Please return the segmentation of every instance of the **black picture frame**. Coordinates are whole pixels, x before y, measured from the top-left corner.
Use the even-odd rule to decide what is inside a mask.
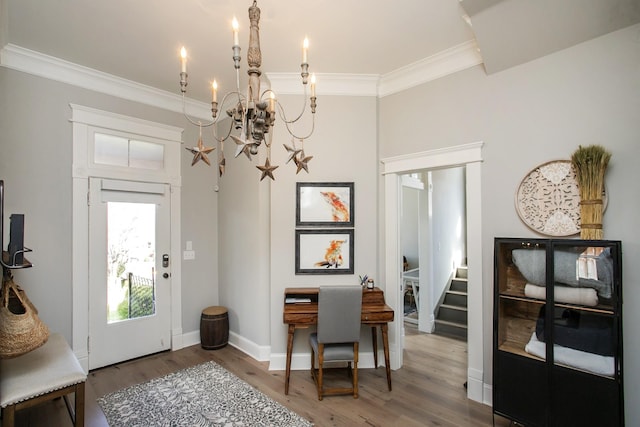
[[[354,182],[296,182],[296,227],[316,227],[320,226],[335,227],[354,227]]]
[[[313,274],[317,275],[338,274],[354,274],[354,229],[309,229],[295,231],[295,274]]]

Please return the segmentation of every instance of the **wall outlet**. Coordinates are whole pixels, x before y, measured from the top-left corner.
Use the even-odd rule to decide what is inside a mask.
[[[186,260],[194,260],[195,258],[195,251],[191,250],[187,250],[183,251],[183,259]]]

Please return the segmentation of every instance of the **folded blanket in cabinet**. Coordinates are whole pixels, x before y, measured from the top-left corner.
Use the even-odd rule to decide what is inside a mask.
[[[576,288],[564,286],[554,286],[554,298],[556,302],[559,302],[575,304],[587,306],[597,306],[599,301],[596,290],[592,288]],[[546,299],[546,288],[543,286],[539,286],[528,283],[525,285],[524,292],[525,296],[538,299]]]
[[[553,329],[553,342],[560,346],[603,356],[614,356],[613,318],[609,316],[559,307],[554,307],[551,321]],[[546,307],[542,305],[536,324],[536,337],[543,342],[547,342],[545,335],[545,321]]]
[[[555,363],[572,367],[598,374],[608,376],[613,376],[615,372],[615,361],[614,357],[604,356],[597,355],[556,345],[553,346]],[[534,331],[530,340],[525,347],[526,352],[535,356],[545,359],[546,355],[546,344],[538,340]]]
[[[554,280],[564,285],[575,287],[595,289],[601,298],[612,298],[613,270],[613,259],[609,248],[605,248],[599,256],[594,257],[596,266],[598,279],[578,278],[576,274],[576,262],[584,248],[575,248],[571,250],[559,250],[554,253]],[[513,249],[512,254],[512,259],[523,277],[530,283],[542,286],[546,283],[546,251],[542,249]]]

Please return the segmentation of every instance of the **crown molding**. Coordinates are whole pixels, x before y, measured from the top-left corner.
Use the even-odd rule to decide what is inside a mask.
[[[379,75],[371,74],[335,74],[328,73],[324,74],[316,73],[317,81],[316,91],[318,96],[324,95],[349,96],[377,96],[377,88],[379,80]],[[271,85],[271,89],[278,94],[297,95],[302,95],[309,92],[309,89],[304,87],[301,83],[301,78],[300,73],[265,73]]]
[[[0,51],[0,65],[12,69],[41,77],[125,99],[180,113],[183,112],[182,96],[178,95],[106,73],[11,44],[7,44]],[[211,120],[211,105],[187,98],[185,102],[185,108],[188,115],[201,119]]]
[[[384,97],[399,92],[475,66],[484,63],[475,40],[471,40],[441,52],[388,73],[381,76],[378,88],[378,97]]]
[[[172,93],[66,61],[12,44],[7,44],[0,51],[0,65],[8,68],[60,82],[179,113],[183,113],[183,101],[180,95]],[[452,48],[381,76],[374,74],[318,74],[317,94],[323,96],[371,96],[384,97],[474,66],[481,64],[482,60],[475,41],[469,41]],[[300,73],[265,73],[275,93],[300,95],[309,89],[300,85]],[[187,114],[198,119],[211,120],[210,104],[186,98],[185,107]]]

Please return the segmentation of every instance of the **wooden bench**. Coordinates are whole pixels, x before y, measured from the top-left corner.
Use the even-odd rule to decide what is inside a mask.
[[[65,401],[75,427],[84,427],[84,404],[85,384],[87,376],[63,336],[59,334],[52,334],[43,346],[16,358],[0,360],[0,407],[2,411],[2,427],[13,427],[15,422],[15,412],[59,397],[65,397]],[[66,398],[69,393],[75,393],[75,414]]]

